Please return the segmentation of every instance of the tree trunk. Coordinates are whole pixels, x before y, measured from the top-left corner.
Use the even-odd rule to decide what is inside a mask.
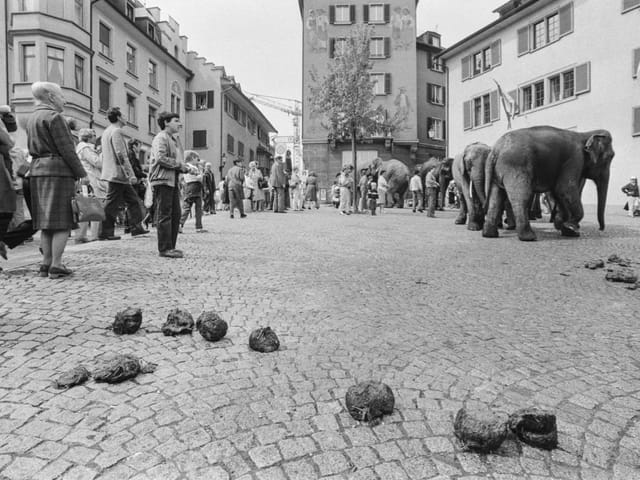
[[[354,183],[353,202],[354,203],[353,208],[354,213],[358,213],[358,188],[359,180],[358,175],[357,158],[356,135],[356,128],[354,127],[351,132],[351,139],[352,155],[354,170],[353,179]]]

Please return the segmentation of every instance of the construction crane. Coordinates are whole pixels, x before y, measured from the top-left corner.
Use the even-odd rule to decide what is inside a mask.
[[[257,103],[283,112],[293,117],[294,136],[293,137],[294,153],[297,157],[301,157],[300,127],[300,123],[302,115],[302,102],[298,100],[294,99],[273,96],[263,95],[245,92],[249,99]]]

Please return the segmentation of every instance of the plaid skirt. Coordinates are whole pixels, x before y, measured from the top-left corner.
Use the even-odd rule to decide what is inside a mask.
[[[34,229],[43,230],[71,230],[77,227],[73,219],[73,215],[71,205],[71,199],[75,196],[76,190],[76,184],[74,179],[70,177],[44,177],[30,177],[33,225]]]

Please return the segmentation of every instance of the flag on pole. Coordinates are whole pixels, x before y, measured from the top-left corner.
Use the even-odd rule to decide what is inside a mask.
[[[498,93],[501,99],[501,102],[507,118],[508,122],[508,129],[511,129],[511,122],[512,118],[516,116],[516,103],[514,99],[510,95],[505,93],[498,82],[494,78],[493,80],[496,84],[498,89]]]

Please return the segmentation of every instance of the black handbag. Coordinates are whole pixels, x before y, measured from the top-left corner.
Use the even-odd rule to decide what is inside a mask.
[[[100,199],[94,197],[90,197],[82,195],[77,195],[71,199],[71,204],[75,223],[98,221],[104,221],[106,217],[103,205]]]

